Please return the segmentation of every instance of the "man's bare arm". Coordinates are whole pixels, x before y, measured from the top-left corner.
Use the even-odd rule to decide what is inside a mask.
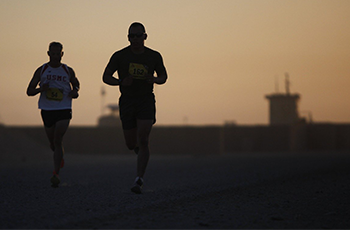
[[[71,86],[72,84],[72,89],[69,93],[69,96],[75,99],[79,97],[78,90],[79,92],[80,87],[80,83],[78,79],[75,74],[74,70],[71,68],[69,68],[70,80]]]
[[[167,80],[168,77],[166,71],[159,73],[157,73],[157,77],[154,78],[154,83],[159,84],[159,85],[164,84]]]
[[[48,89],[48,85],[47,84],[42,86],[43,87],[36,88],[40,81],[40,77],[41,67],[35,71],[35,72],[27,88],[27,92],[26,92],[28,96],[34,96]]]
[[[114,72],[110,70],[110,69],[106,67],[102,78],[104,83],[105,83],[112,86],[120,85],[120,83],[119,79],[118,79],[114,77],[113,76]]]

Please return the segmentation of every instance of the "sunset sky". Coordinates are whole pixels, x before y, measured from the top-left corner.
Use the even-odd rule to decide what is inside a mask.
[[[39,66],[48,61],[47,51],[49,42],[58,41],[63,44],[65,53],[62,61],[73,68],[81,83],[80,97],[73,101],[73,114],[72,125],[96,125],[102,110],[101,87],[105,87],[106,93],[104,105],[118,102],[119,88],[104,85],[102,81],[102,73],[111,55],[116,51],[128,45],[127,32],[129,26],[132,22],[139,21],[145,25],[148,36],[145,45],[161,53],[168,72],[168,81],[165,85],[155,86],[157,105],[157,125],[178,125],[187,124],[202,125],[223,124],[227,121],[233,121],[240,125],[268,124],[268,102],[264,97],[277,91],[285,93],[284,80],[285,73],[289,73],[291,84],[291,92],[301,94],[299,106],[301,116],[306,116],[311,113],[314,122],[350,122],[350,109],[348,100],[350,96],[350,0],[132,0],[128,1],[122,0],[0,0],[0,42],[1,46],[0,59],[0,123],[7,125],[41,125],[42,121],[37,107],[38,95],[30,98],[26,94],[26,88],[34,72]]]

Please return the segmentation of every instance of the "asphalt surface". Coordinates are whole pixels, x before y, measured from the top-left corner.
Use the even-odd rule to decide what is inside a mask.
[[[143,195],[133,194],[130,189],[135,178],[136,158],[134,154],[120,156],[116,155],[85,156],[66,153],[65,158],[66,165],[61,172],[61,183],[59,188],[50,188],[50,179],[52,172],[52,165],[50,153],[45,154],[38,158],[20,157],[3,158],[0,164],[0,229],[27,229],[31,228],[60,229],[175,229],[262,229],[300,228],[307,229],[334,228],[350,229],[350,223],[350,153],[319,152],[317,153],[247,153],[205,156],[151,156],[145,179]]]

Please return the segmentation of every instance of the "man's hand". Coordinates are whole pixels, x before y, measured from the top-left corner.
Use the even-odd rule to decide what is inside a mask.
[[[70,97],[74,98],[75,99],[79,97],[79,95],[77,89],[74,89],[70,91],[68,95]]]

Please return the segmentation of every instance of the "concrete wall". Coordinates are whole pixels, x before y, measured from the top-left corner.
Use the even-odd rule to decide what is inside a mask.
[[[336,124],[338,125],[330,124],[315,124],[306,126],[307,138],[307,149],[310,150],[350,150],[350,124]]]
[[[151,134],[150,147],[151,151],[156,153],[163,154],[219,154],[222,152],[222,148],[220,140],[221,136],[220,134],[221,130],[220,126],[192,127],[190,126],[186,127],[154,127]]]
[[[338,150],[350,150],[350,125],[340,125],[337,127],[336,138],[337,142],[336,147]]]
[[[260,151],[280,151],[335,150],[350,150],[350,124],[317,124],[309,125],[301,124],[293,126],[282,125],[278,126],[237,126],[233,125],[225,126],[165,126],[155,126],[152,131],[150,141],[150,147],[152,154],[221,154],[233,152]],[[64,139],[65,151],[80,154],[130,154],[130,151],[125,146],[123,134],[121,128],[111,127],[73,127],[68,129]],[[48,142],[43,127],[0,127],[0,152],[9,151],[13,148],[22,151],[30,147],[31,152],[40,147],[40,150],[49,148]]]
[[[227,126],[223,128],[224,132],[223,136],[224,140],[224,152],[230,152],[253,151],[285,151],[289,150],[290,129],[289,126]]]
[[[113,128],[82,127],[77,127],[71,126],[67,131],[64,137],[64,146],[66,151],[81,154],[101,153],[102,154],[111,153],[109,154],[118,153],[127,153],[129,150],[125,146],[124,141],[124,137],[121,129]],[[40,144],[42,146],[49,148],[49,143],[46,136],[45,131],[43,127],[12,127],[7,129],[7,133],[21,133],[26,136],[26,142],[30,141],[34,143]]]

